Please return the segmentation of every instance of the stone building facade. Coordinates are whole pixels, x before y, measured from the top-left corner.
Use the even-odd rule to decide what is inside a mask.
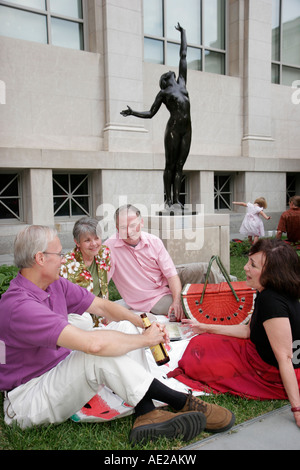
[[[72,245],[71,231],[75,220],[83,214],[107,218],[109,226],[111,211],[124,202],[139,204],[150,214],[153,209],[163,205],[164,131],[169,114],[163,107],[151,120],[123,117],[119,112],[128,105],[139,110],[149,109],[159,89],[159,77],[171,68],[177,74],[178,66],[145,60],[146,2],[141,0],[83,0],[82,11],[73,22],[80,33],[79,47],[59,42],[56,24],[72,23],[71,12],[59,12],[56,17],[46,6],[42,14],[33,0],[22,2],[0,1],[0,63],[0,215],[0,253],[11,252],[13,237],[24,224],[56,225],[66,248]],[[194,208],[201,204],[204,214],[228,216],[231,234],[237,233],[245,211],[231,204],[233,200],[252,201],[259,196],[264,196],[268,203],[267,213],[273,217],[269,222],[264,221],[266,230],[275,230],[281,212],[285,210],[288,196],[300,192],[300,76],[300,0],[294,0],[296,15],[276,27],[276,8],[282,8],[280,0],[224,0],[224,70],[215,74],[213,68],[205,70],[188,69],[188,87],[191,104],[193,135],[190,154],[184,168],[185,178],[183,189],[184,202]],[[30,35],[24,38],[16,33],[20,9],[26,15],[44,15],[51,33],[45,42]],[[295,68],[273,53],[276,37],[289,28],[291,41],[295,41]],[[190,27],[180,16],[179,20],[186,29],[188,42]],[[184,2],[186,11],[200,0]],[[204,58],[212,52],[199,45]]]

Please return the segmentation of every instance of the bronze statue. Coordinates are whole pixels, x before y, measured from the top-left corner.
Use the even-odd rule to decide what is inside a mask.
[[[164,137],[165,153],[164,187],[166,195],[165,208],[171,208],[174,204],[178,204],[182,210],[183,207],[179,200],[180,190],[182,178],[182,171],[190,150],[192,130],[191,126],[190,105],[189,96],[186,88],[187,76],[187,64],[186,60],[187,50],[187,46],[185,28],[184,30],[179,23],[175,27],[181,34],[180,60],[179,63],[179,75],[177,80],[174,72],[170,71],[162,75],[159,83],[161,89],[157,95],[149,111],[140,112],[132,110],[128,105],[126,110],[121,111],[122,116],[128,116],[130,115],[142,118],[151,119],[158,111],[163,102],[170,113],[170,117],[167,124]]]

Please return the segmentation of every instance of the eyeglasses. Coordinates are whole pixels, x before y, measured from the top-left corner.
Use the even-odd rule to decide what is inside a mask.
[[[53,254],[59,256],[62,260],[65,256],[65,253],[59,252],[61,253],[49,252],[44,251],[43,253],[46,254]]]

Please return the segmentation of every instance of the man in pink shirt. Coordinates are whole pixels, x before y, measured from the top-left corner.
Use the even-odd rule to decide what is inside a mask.
[[[136,207],[129,204],[120,208],[116,212],[116,223],[117,233],[104,242],[111,251],[111,270],[109,274],[126,304],[135,310],[167,315],[173,312],[178,320],[184,316],[181,303],[181,295],[182,285],[175,266],[163,243],[158,237],[142,231],[143,223],[140,212]]]
[[[182,285],[189,283],[204,283],[208,263],[198,262],[175,266],[162,241],[154,235],[142,231],[143,221],[139,209],[128,203],[116,210],[115,217],[117,232],[104,242],[111,252],[111,268],[109,275],[113,280],[120,294],[128,306],[134,310],[148,312],[158,315],[172,315],[171,320],[184,318],[181,300]],[[224,278],[219,272],[212,268],[207,282],[224,282]]]

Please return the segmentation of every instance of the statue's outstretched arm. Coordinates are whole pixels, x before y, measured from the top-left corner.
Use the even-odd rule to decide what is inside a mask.
[[[151,119],[158,111],[163,101],[161,92],[160,92],[155,99],[155,100],[150,109],[151,110],[145,111],[136,111],[132,110],[128,105],[127,108],[119,113],[126,117],[131,115],[137,117],[147,119]]]

